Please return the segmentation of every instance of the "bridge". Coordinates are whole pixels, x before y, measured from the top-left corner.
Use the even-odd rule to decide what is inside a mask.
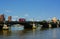
[[[35,22],[31,21],[27,21],[23,22],[14,21],[8,22],[10,21],[6,21],[4,22],[0,22],[0,26],[1,25],[7,24],[5,25],[10,26],[17,24],[23,25],[25,29],[26,28],[32,28],[33,27],[33,23],[36,24],[42,24],[39,22],[33,21]]]
[[[49,27],[49,23],[50,24],[55,27],[57,27],[57,25],[60,26],[60,23],[59,25],[57,24],[45,22],[38,21],[40,22],[34,21],[28,21],[22,22],[14,21],[8,22],[10,21],[6,21],[4,22],[0,22],[0,25],[2,25],[6,24],[7,26],[11,26],[17,24],[23,25],[25,29],[26,28],[32,28],[34,25],[32,24],[35,24],[35,26],[39,25],[37,24],[42,25],[42,28],[48,28]],[[0,26],[0,27],[1,27],[2,26]]]

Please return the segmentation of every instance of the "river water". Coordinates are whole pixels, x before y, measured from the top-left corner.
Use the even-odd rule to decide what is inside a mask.
[[[46,28],[42,29],[27,29],[15,30],[17,29],[13,30],[0,30],[0,39],[60,39],[60,28],[52,28],[44,29]]]

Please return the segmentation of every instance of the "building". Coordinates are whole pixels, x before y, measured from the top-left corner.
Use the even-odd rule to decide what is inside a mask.
[[[0,20],[1,22],[5,21],[5,19],[4,14],[0,14]]]
[[[57,18],[55,17],[53,17],[52,20],[55,24],[57,22]]]
[[[8,20],[9,22],[12,21],[12,16],[8,16]]]

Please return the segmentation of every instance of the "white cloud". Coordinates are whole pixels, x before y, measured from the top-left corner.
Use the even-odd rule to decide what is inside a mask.
[[[19,18],[19,16],[11,16],[14,18]]]
[[[5,12],[13,12],[10,10],[5,10]]]

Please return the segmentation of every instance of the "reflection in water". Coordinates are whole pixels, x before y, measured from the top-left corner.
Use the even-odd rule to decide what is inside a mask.
[[[56,32],[57,32],[55,28],[53,31],[53,39],[56,39],[57,35],[56,37]]]
[[[9,29],[14,30],[23,30],[24,28],[24,26],[17,24],[15,25],[14,25]]]
[[[9,36],[9,34],[11,34],[9,30],[2,30],[3,32],[3,36]]]
[[[0,39],[5,39],[9,36],[11,36],[11,32],[8,30],[0,30]]]
[[[34,29],[30,29],[18,30],[0,30],[0,39],[60,39],[60,28],[51,28],[53,29],[50,28],[48,29],[40,29],[42,30]]]
[[[33,39],[35,38],[36,32],[35,33],[36,29],[33,29]]]
[[[0,35],[4,36],[8,36],[11,35],[11,31],[7,30],[0,30]]]

